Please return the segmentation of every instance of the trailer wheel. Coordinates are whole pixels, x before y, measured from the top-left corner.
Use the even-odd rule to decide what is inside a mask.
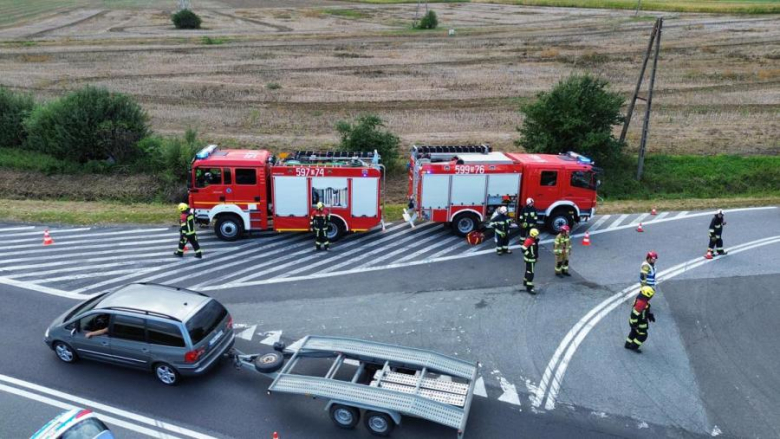
[[[368,411],[364,419],[364,424],[372,435],[384,437],[389,436],[395,427],[395,423],[389,415],[380,412]]]
[[[344,405],[337,404],[333,404],[330,409],[329,413],[332,420],[337,426],[343,429],[353,429],[358,424],[360,417],[360,411],[356,408]]]
[[[280,369],[284,362],[284,358],[282,354],[274,351],[259,356],[254,360],[254,364],[255,368],[258,372],[265,373],[271,373],[276,371]]]
[[[241,219],[237,215],[229,214],[224,214],[217,217],[214,230],[219,239],[227,241],[235,241],[239,239],[243,233],[243,228]]]
[[[328,224],[328,227],[326,231],[326,235],[329,241],[334,242],[340,239],[346,231],[346,227],[340,219],[336,218],[332,218]]]
[[[451,226],[456,234],[462,237],[466,236],[471,232],[478,229],[479,223],[479,218],[476,214],[469,212],[465,212],[467,213],[462,213],[455,216],[451,224]]]
[[[558,234],[563,226],[566,225],[573,229],[574,223],[573,208],[558,208],[553,211],[546,221],[547,228],[554,234]]]

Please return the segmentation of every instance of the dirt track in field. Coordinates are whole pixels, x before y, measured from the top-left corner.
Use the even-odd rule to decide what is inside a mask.
[[[132,94],[148,109],[157,132],[177,133],[194,126],[206,137],[221,142],[281,149],[328,146],[336,143],[335,122],[366,112],[378,113],[405,142],[445,143],[488,142],[502,149],[512,149],[522,119],[516,108],[571,73],[587,71],[603,76],[628,97],[634,88],[653,17],[633,18],[633,12],[524,7],[484,4],[432,4],[442,28],[431,32],[410,31],[409,26],[417,12],[415,5],[353,5],[345,2],[281,1],[232,0],[199,2],[204,29],[197,31],[176,31],[169,21],[170,10],[77,9],[0,30],[0,85],[31,91],[44,100],[88,84]],[[649,146],[649,152],[780,154],[780,16],[728,16],[666,13]],[[637,144],[644,107],[640,101],[628,136],[633,148]]]

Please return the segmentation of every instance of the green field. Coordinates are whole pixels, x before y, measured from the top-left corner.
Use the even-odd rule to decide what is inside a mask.
[[[0,0],[0,26],[5,26],[19,22],[26,21],[42,15],[50,15],[76,8],[95,8],[118,9],[148,8],[155,9],[173,9],[177,6],[175,1],[162,2],[154,0]]]

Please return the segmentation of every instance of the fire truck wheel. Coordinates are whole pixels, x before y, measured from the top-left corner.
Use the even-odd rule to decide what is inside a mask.
[[[230,214],[224,214],[217,217],[215,225],[215,233],[219,239],[227,241],[234,241],[239,239],[243,233],[243,229],[240,218],[238,216]]]
[[[573,217],[569,213],[567,209],[555,209],[547,219],[547,226],[550,231],[555,234],[558,234],[563,226],[567,224],[570,228],[574,226],[574,221]]]
[[[479,223],[479,219],[477,215],[471,212],[467,212],[456,215],[451,224],[454,232],[458,235],[462,237],[467,236],[471,232],[478,229]]]
[[[344,233],[346,228],[341,220],[334,218],[329,223],[328,228],[326,234],[329,241],[334,242],[341,238]]]

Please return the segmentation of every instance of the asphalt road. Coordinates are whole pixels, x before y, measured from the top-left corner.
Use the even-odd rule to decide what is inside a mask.
[[[780,218],[778,208],[727,212],[726,246],[737,249],[725,257],[708,262],[702,259],[710,213],[662,213],[659,217],[615,216],[581,225],[574,234],[590,231],[593,244],[584,248],[577,236],[572,263],[573,277],[562,280],[552,276],[552,256],[546,243],[536,277],[542,293],[534,297],[518,291],[522,276],[521,255],[495,256],[488,243],[476,249],[467,247],[437,226],[408,230],[404,226],[344,240],[330,254],[314,254],[305,236],[262,237],[224,245],[203,234],[206,260],[170,260],[175,237],[170,230],[125,229],[120,241],[94,235],[112,236],[113,228],[54,233],[55,246],[40,247],[41,229],[18,225],[1,226],[0,280],[2,336],[0,363],[0,384],[62,401],[85,397],[87,404],[103,404],[160,421],[147,425],[135,418],[120,418],[165,433],[161,421],[214,437],[270,437],[275,430],[284,438],[331,437],[369,437],[363,427],[347,433],[334,428],[323,410],[324,402],[286,395],[266,395],[267,379],[226,364],[203,378],[188,380],[175,389],[158,385],[150,374],[87,362],[63,365],[41,341],[46,324],[76,299],[122,282],[148,279],[190,286],[197,285],[223,302],[234,315],[241,350],[261,353],[277,336],[289,344],[308,334],[342,335],[418,347],[480,361],[484,395],[475,399],[466,433],[468,437],[777,437],[780,427],[780,378],[774,367],[779,355],[769,329],[780,309],[778,289],[780,242],[759,242]],[[658,319],[641,356],[623,349],[629,304],[622,299],[632,295],[643,253],[651,249],[660,252],[659,271],[682,264],[662,282],[653,304]],[[0,437],[24,437],[36,429],[30,425],[51,414],[52,405],[4,391],[0,392],[0,405],[37,414],[22,422],[2,423]],[[453,430],[407,418],[394,437],[454,437]],[[644,221],[645,233],[635,232],[637,222]],[[50,390],[29,387],[34,383]]]

